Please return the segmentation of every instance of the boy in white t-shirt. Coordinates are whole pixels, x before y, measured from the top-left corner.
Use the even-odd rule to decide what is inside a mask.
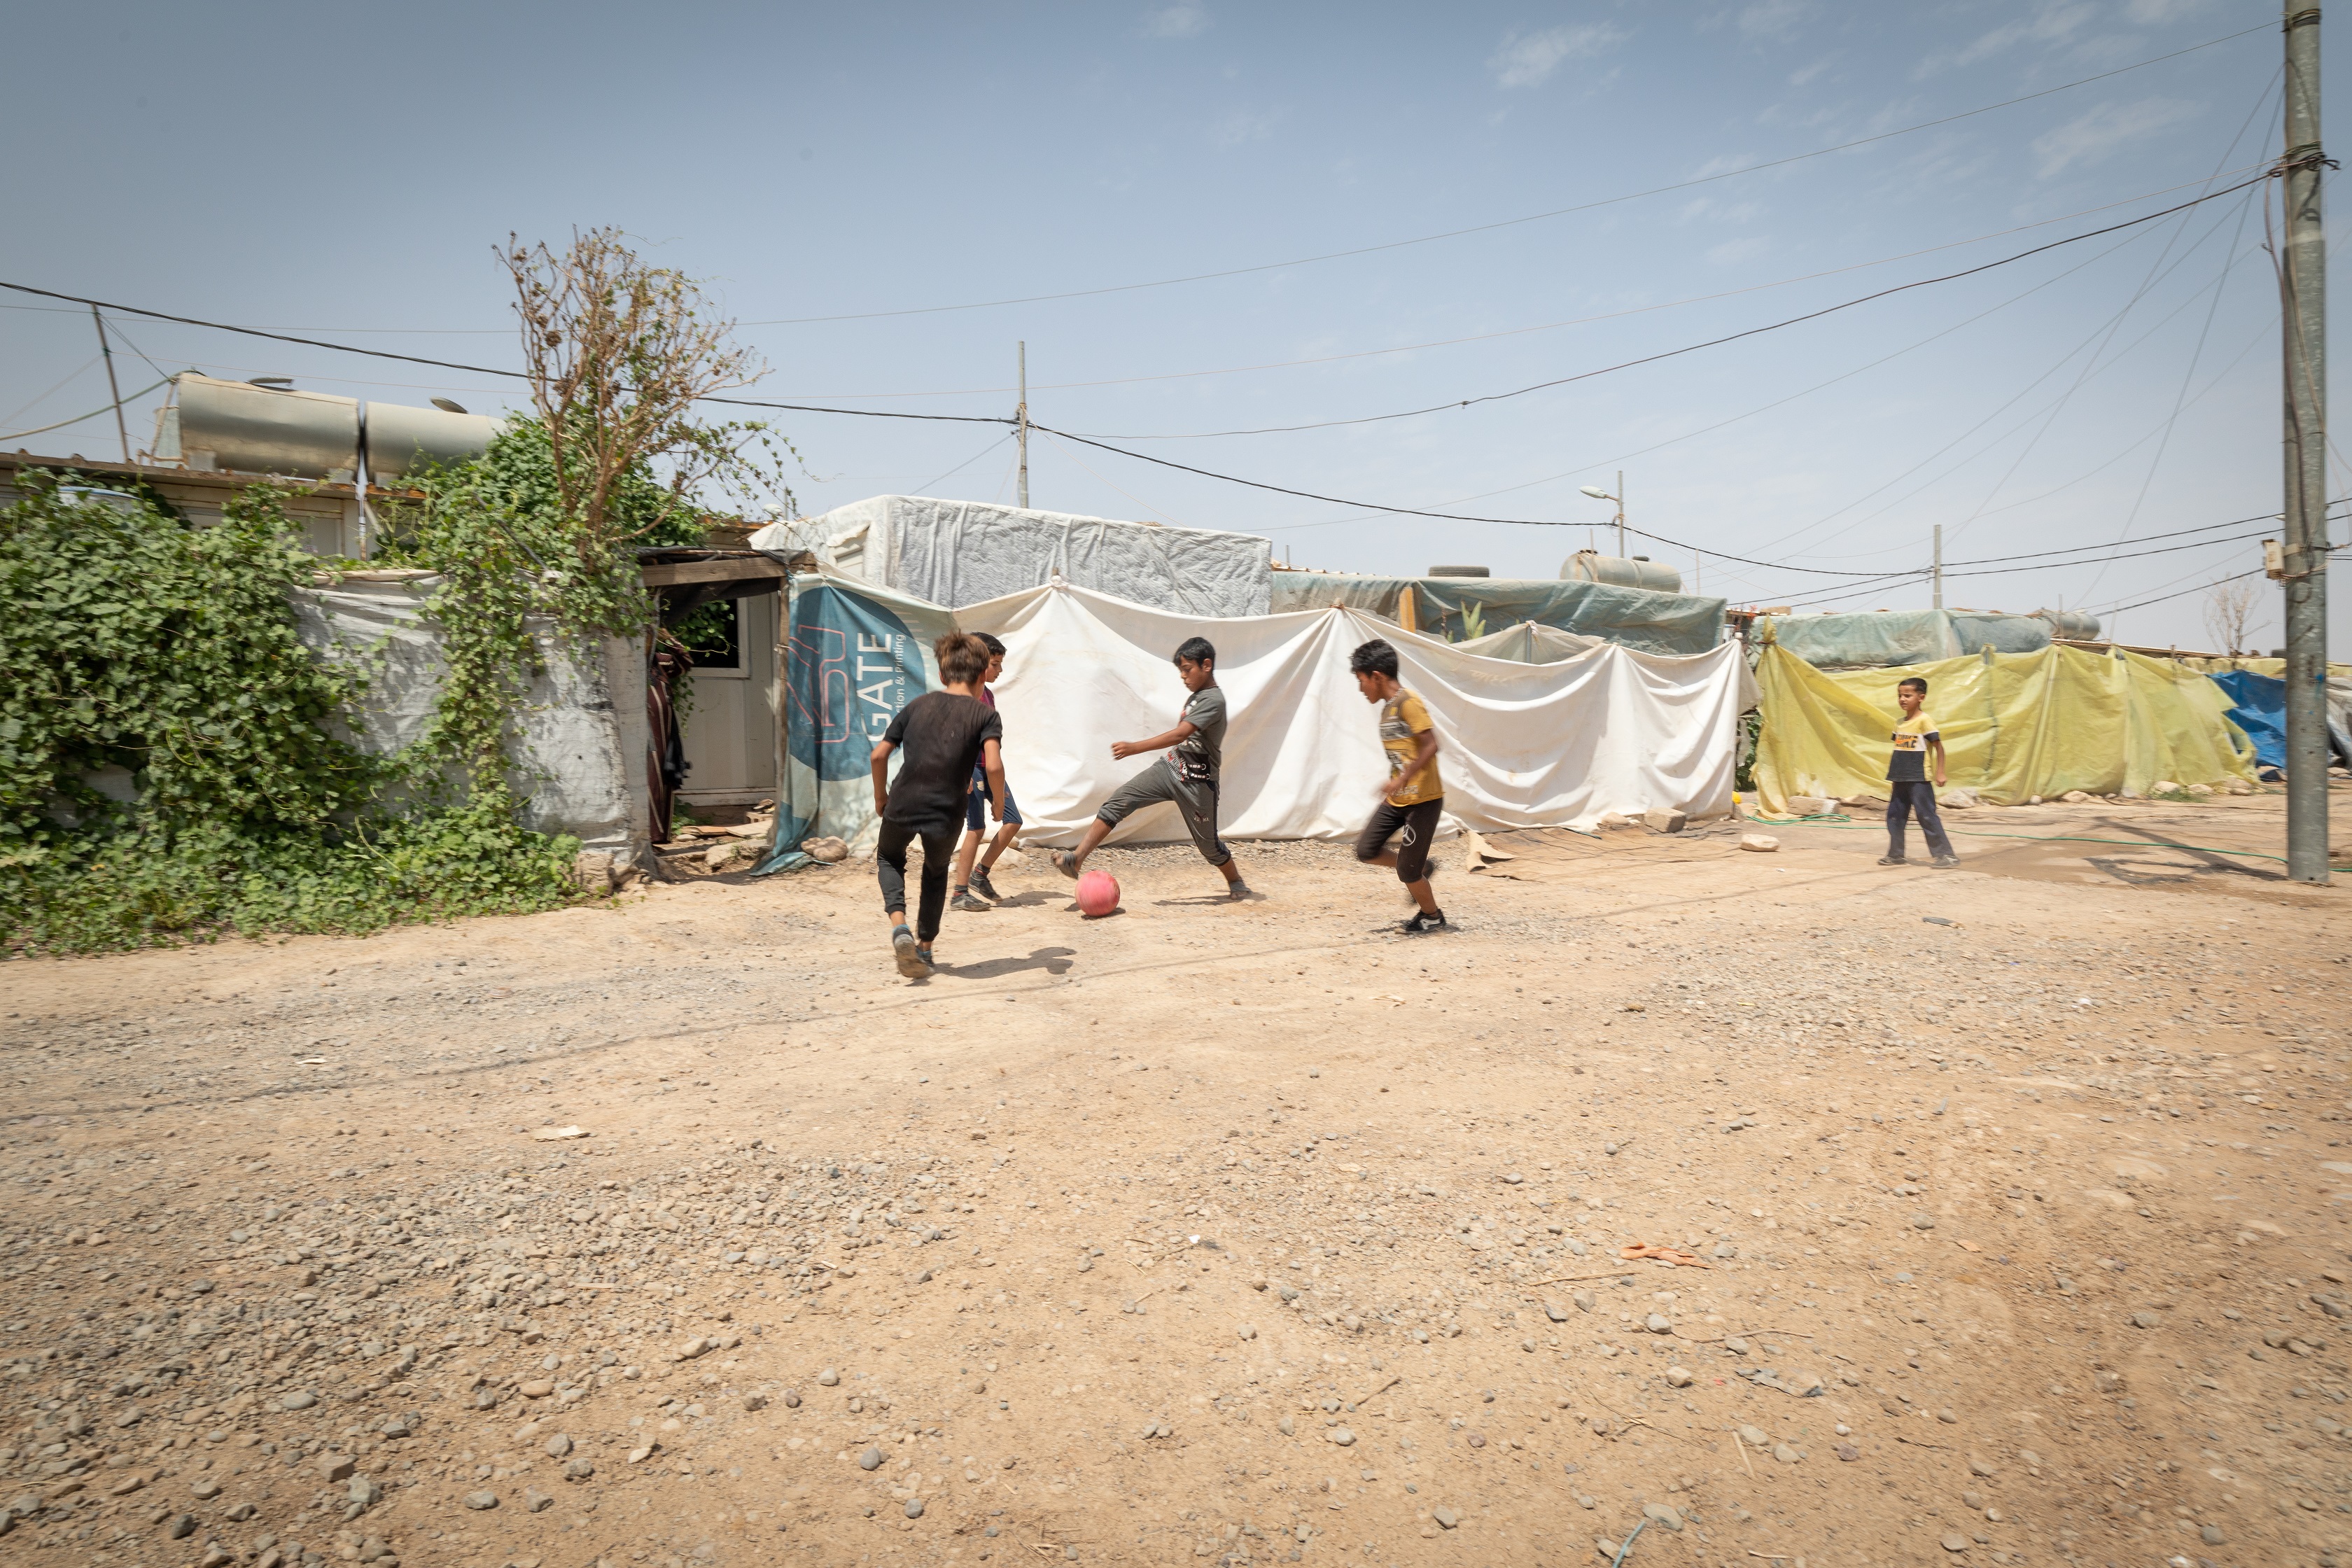
[[[1952,868],[1960,863],[1941,824],[1934,792],[1947,782],[1946,752],[1935,721],[1923,709],[1928,682],[1915,676],[1898,682],[1897,696],[1903,717],[1892,730],[1892,751],[1886,777],[1891,788],[1886,817],[1890,849],[1877,863],[1886,867],[1906,865],[1906,819],[1915,814],[1930,849],[1934,868]],[[1933,763],[1933,784],[1928,783],[1930,756]]]

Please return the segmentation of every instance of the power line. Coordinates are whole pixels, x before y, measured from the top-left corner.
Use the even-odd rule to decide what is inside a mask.
[[[801,318],[767,319],[739,323],[747,326],[809,324],[944,313],[1123,293],[1236,277],[1403,248],[1512,227],[1689,189],[1851,150],[1982,115],[2147,68],[2269,29],[2266,23],[2124,67],[2006,100],[1830,146],[1659,186],[1509,219],[1413,237],[1275,262],[1133,283],[948,305]]]
[[[115,409],[119,405],[111,402],[89,413],[58,422],[54,424],[0,435],[0,441],[14,440],[24,437],[64,428],[106,414]],[[128,403],[168,384],[168,377],[123,397],[120,402]]]
[[[1075,390],[1211,377],[1318,365],[1486,342],[1618,320],[1728,299],[1882,266],[2066,222],[2210,183],[2211,177],[2182,182],[2065,214],[1900,253],[1719,291],[1580,317],[1480,333],[1290,360],[1056,384],[1031,384],[1029,390]],[[978,386],[962,388],[880,393],[812,393],[793,395],[845,401],[883,401],[912,398],[990,395],[1015,392],[1013,386]],[[1198,439],[1207,436],[1109,436],[1113,439]]]
[[[2054,249],[2160,219],[2250,187],[2269,177],[2268,168],[2244,181],[2142,216],[2047,243],[2011,255],[1954,272],[1896,285],[1774,322],[1563,377],[1555,378],[1512,390],[1384,414],[1296,425],[1202,433],[1186,439],[1286,433],[1387,422],[1514,398],[1712,348],[1818,319],[1916,289],[1961,279]],[[1118,439],[1160,439],[1171,438],[1127,436]]]

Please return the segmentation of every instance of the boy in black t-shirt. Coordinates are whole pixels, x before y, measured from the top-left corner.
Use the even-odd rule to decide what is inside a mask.
[[[1214,678],[1215,649],[1206,639],[1195,636],[1180,646],[1173,656],[1178,674],[1190,694],[1176,725],[1167,732],[1141,741],[1114,742],[1111,754],[1119,761],[1165,747],[1165,754],[1111,795],[1088,825],[1075,850],[1056,851],[1051,858],[1066,877],[1078,878],[1086,859],[1117,824],[1140,807],[1165,801],[1176,805],[1197,850],[1224,876],[1228,896],[1238,900],[1253,897],[1231,852],[1218,836],[1222,747],[1228,722],[1224,697]]]
[[[988,649],[977,637],[950,632],[934,645],[944,689],[919,697],[898,712],[870,755],[876,809],[883,823],[876,850],[878,876],[898,972],[912,979],[927,978],[933,971],[932,949],[946,905],[950,864],[965,810],[965,797],[976,764],[982,769],[1001,819],[1006,796],[1000,749],[1002,724],[995,711],[979,700],[978,685],[989,661]],[[907,926],[905,879],[908,846],[919,838],[923,855],[918,924],[912,931]],[[902,746],[906,752],[895,782],[888,779],[888,759]]]

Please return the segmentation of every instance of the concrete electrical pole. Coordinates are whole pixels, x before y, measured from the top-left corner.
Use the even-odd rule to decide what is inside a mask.
[[[1939,611],[1944,607],[1942,531],[1941,524],[1934,525],[1933,561],[1933,608]]]
[[[2325,252],[2320,114],[2320,9],[2288,0],[2284,8],[2284,150],[2279,166],[2285,192],[2279,262],[2284,294],[2284,546],[2281,578],[2284,594],[2288,869],[2293,880],[2328,882],[2328,741],[2326,706],[2326,605]]]
[[[1029,509],[1028,458],[1028,421],[1026,400],[1025,340],[1018,343],[1019,374],[1019,400],[1016,412],[1018,445],[1018,504],[1024,510]]]

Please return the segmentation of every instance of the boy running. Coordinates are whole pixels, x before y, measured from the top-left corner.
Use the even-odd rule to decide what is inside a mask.
[[[1933,791],[1947,783],[1946,752],[1935,721],[1922,709],[1928,688],[1926,679],[1913,676],[1898,682],[1897,696],[1903,716],[1892,731],[1893,748],[1886,777],[1891,786],[1886,818],[1890,850],[1877,863],[1883,866],[1906,865],[1906,818],[1915,813],[1932,855],[1934,868],[1950,868],[1960,865],[1941,823]],[[1927,759],[1933,755],[1933,785],[1927,782]]]
[[[1144,741],[1114,742],[1111,755],[1121,760],[1166,747],[1165,754],[1116,792],[1101,806],[1075,851],[1055,851],[1054,862],[1066,877],[1076,879],[1086,859],[1118,823],[1145,805],[1163,801],[1176,804],[1198,851],[1224,876],[1229,897],[1238,900],[1251,896],[1232,855],[1217,835],[1222,744],[1228,722],[1224,697],[1214,679],[1215,650],[1207,640],[1195,637],[1181,644],[1173,657],[1177,671],[1190,694],[1175,728]]]
[[[1437,906],[1429,877],[1428,855],[1444,806],[1443,785],[1435,760],[1440,743],[1422,700],[1400,684],[1398,654],[1389,642],[1377,638],[1359,646],[1350,656],[1349,668],[1366,701],[1380,704],[1380,733],[1389,772],[1375,792],[1379,804],[1358,838],[1354,852],[1360,862],[1394,868],[1418,909],[1400,929],[1414,934],[1448,929],[1447,918]],[[1401,832],[1398,849],[1387,846]]]
[[[976,764],[966,796],[963,837],[957,853],[954,884],[950,902],[950,908],[970,912],[988,912],[1002,896],[994,889],[988,873],[1004,851],[1011,847],[1024,820],[1007,787],[999,808],[999,829],[975,871],[973,861],[985,828],[988,784],[984,773]],[[974,634],[991,655],[979,690],[980,699],[992,713],[997,710],[992,684],[1002,676],[1006,654],[1005,645],[992,634]]]
[[[956,831],[965,813],[965,796],[976,764],[982,770],[1001,820],[1006,805],[1001,757],[1001,719],[979,699],[979,682],[989,662],[988,649],[975,637],[951,633],[939,638],[934,647],[944,690],[920,695],[897,714],[871,753],[872,780],[881,827],[876,851],[877,872],[898,972],[910,979],[927,978],[933,971],[932,949],[945,905]],[[923,855],[919,922],[911,932],[905,921],[907,847],[919,838]],[[893,752],[903,746],[906,752],[895,783],[888,780],[887,764]]]

